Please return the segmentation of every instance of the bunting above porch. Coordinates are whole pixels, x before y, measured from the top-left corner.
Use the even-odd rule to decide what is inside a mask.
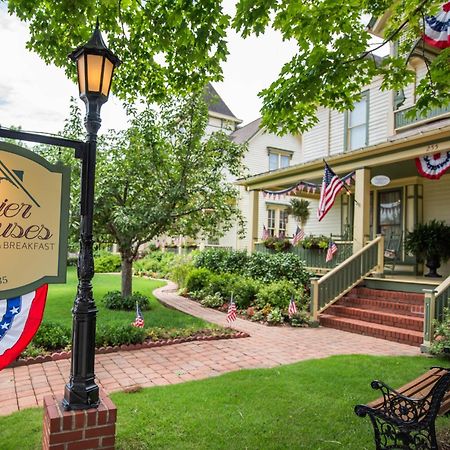
[[[266,190],[262,190],[264,198],[266,198],[274,200],[278,200],[282,199],[286,196],[294,195],[300,192],[313,193],[311,194],[320,193],[321,185],[322,184],[318,184],[304,181],[301,181],[293,186],[286,189],[276,191]],[[342,182],[348,185],[355,179],[355,172],[353,171],[341,178]]]
[[[450,167],[450,151],[445,152],[441,152],[433,155],[427,155],[417,158],[416,159],[416,166],[421,176],[431,179],[439,179]]]

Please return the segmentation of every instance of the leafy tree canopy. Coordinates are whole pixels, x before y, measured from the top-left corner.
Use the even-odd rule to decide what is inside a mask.
[[[122,292],[125,296],[131,293],[131,267],[141,245],[160,235],[208,236],[213,237],[222,235],[237,221],[243,233],[243,219],[237,204],[238,190],[226,180],[228,173],[237,178],[242,176],[242,162],[245,146],[234,144],[223,132],[217,132],[208,137],[205,133],[208,117],[206,106],[201,95],[193,94],[186,98],[173,98],[162,105],[158,113],[149,108],[140,112],[132,111],[129,129],[122,131],[110,131],[98,140],[94,219],[94,233],[97,240],[117,244],[122,257]],[[71,207],[71,231],[74,241],[77,234],[79,219],[80,165],[71,152],[66,151],[59,155],[47,149],[40,149],[48,159],[59,159],[72,166]],[[70,119],[65,123],[64,136],[79,139],[83,134],[81,115],[76,105],[72,103]]]
[[[434,0],[290,0],[282,1],[260,0],[239,0],[233,24],[244,36],[262,33],[270,26],[282,33],[283,37],[297,42],[298,50],[292,59],[284,65],[278,79],[260,93],[263,99],[263,123],[273,131],[294,132],[307,129],[317,122],[316,111],[319,106],[333,108],[342,111],[352,109],[354,102],[359,100],[361,91],[377,76],[383,76],[382,89],[400,89],[414,79],[414,74],[407,65],[405,60],[418,38],[422,35],[424,15],[437,13],[442,0]],[[449,63],[450,49],[445,49],[429,63],[429,73],[417,86],[417,110],[423,112],[435,106],[446,105],[450,99],[450,68]],[[363,21],[363,17],[381,17],[387,12],[388,17],[385,29],[385,40],[392,41],[402,36],[398,56],[385,57],[381,63],[368,52],[371,37]]]
[[[107,36],[109,48],[121,58],[123,64],[116,74],[112,88],[114,93],[122,99],[132,103],[138,95],[153,101],[161,101],[173,93],[181,94],[202,87],[207,80],[216,80],[220,78],[220,64],[227,56],[225,37],[230,17],[222,12],[221,2],[214,0],[188,1],[182,0],[65,0],[61,1],[47,0],[8,0],[8,10],[29,24],[30,36],[27,46],[39,54],[44,61],[65,68],[68,77],[75,78],[75,66],[66,57],[73,49],[87,41],[93,32],[96,18],[100,18],[100,27]]]

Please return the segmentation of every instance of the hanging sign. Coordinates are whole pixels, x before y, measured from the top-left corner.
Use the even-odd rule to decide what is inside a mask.
[[[70,169],[60,164],[53,165],[32,151],[9,143],[0,142],[0,300],[0,320],[2,316],[2,306],[5,300],[28,294],[46,283],[65,283],[66,276]]]

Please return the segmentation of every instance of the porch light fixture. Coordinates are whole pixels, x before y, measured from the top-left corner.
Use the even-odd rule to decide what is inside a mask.
[[[391,181],[389,177],[385,175],[376,175],[378,176],[374,176],[371,180],[371,184],[374,186],[378,187],[382,187],[388,185],[390,182]]]

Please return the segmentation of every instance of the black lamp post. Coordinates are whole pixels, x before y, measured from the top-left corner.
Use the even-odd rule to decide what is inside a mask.
[[[73,309],[73,318],[71,371],[69,381],[65,388],[63,406],[67,409],[85,409],[99,406],[99,389],[95,381],[94,367],[95,363],[95,345],[96,317],[97,311],[93,295],[91,282],[94,275],[93,244],[93,213],[97,133],[101,125],[100,111],[102,106],[108,99],[114,69],[120,64],[120,60],[107,48],[102,38],[97,21],[96,29],[89,41],[83,46],[77,48],[68,56],[77,63],[78,80],[80,95],[86,106],[85,126],[87,131],[87,136],[82,161],[81,197],[80,250],[77,269],[78,275],[78,287]]]

